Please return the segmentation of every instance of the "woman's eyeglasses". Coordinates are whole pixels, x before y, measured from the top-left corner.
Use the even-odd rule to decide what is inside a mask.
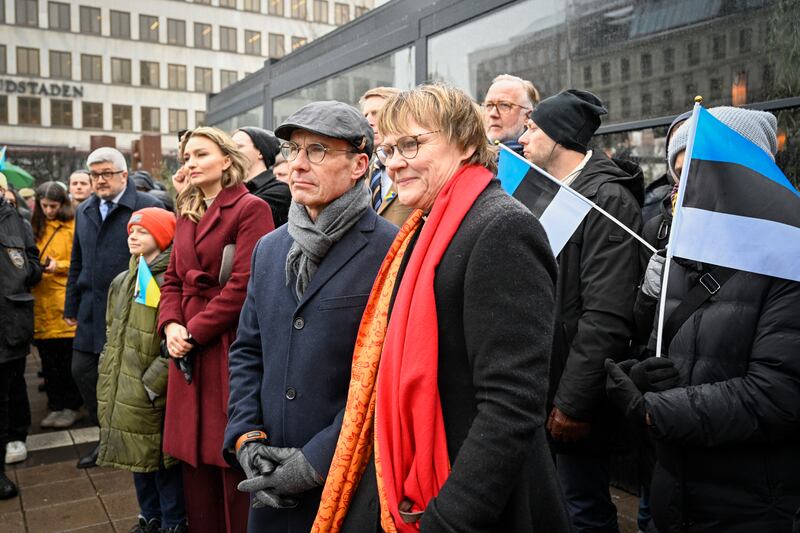
[[[317,164],[323,161],[327,152],[335,152],[358,153],[352,150],[336,149],[329,148],[319,143],[313,143],[302,147],[293,142],[289,141],[281,144],[281,153],[287,161],[294,161],[298,156],[301,150],[305,150],[307,158],[309,162]]]
[[[416,135],[401,137],[396,144],[380,144],[376,150],[376,154],[379,160],[385,165],[392,157],[396,150],[402,156],[407,159],[413,159],[417,155],[420,144],[418,140],[421,136],[437,133],[441,130],[421,133]]]

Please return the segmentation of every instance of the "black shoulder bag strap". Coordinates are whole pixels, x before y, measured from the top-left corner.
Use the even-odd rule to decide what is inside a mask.
[[[735,274],[737,270],[716,265],[707,269],[700,277],[697,284],[689,292],[687,296],[670,315],[666,320],[663,328],[662,349],[663,355],[667,354],[670,345],[674,337],[680,328],[693,313],[707,300],[719,291],[723,284]]]

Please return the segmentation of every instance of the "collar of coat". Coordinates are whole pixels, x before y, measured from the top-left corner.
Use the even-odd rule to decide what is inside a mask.
[[[241,198],[249,193],[247,187],[242,183],[224,188],[220,191],[197,225],[197,230],[195,242],[197,242],[206,236],[219,222],[225,210],[236,204]]]
[[[571,184],[571,188],[588,198],[595,197],[600,186],[606,183],[615,182],[630,190],[639,205],[643,205],[644,199],[644,182],[642,170],[633,162],[621,160],[611,160],[600,150],[593,150],[592,156],[586,164],[583,170]]]

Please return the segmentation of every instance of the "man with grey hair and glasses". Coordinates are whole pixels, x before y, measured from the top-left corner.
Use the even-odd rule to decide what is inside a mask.
[[[128,168],[123,154],[114,148],[104,147],[95,150],[88,156],[86,165],[94,193],[77,208],[72,253],[66,293],[64,317],[68,324],[77,326],[73,347],[72,372],[92,422],[97,424],[97,408],[96,393],[98,360],[106,340],[106,305],[109,286],[115,276],[128,268],[130,255],[127,244],[127,223],[133,212],[146,207],[163,207],[162,203],[150,195],[136,191],[134,180],[128,180]],[[78,461],[79,469],[95,466],[97,448]]]
[[[484,117],[487,137],[491,143],[499,141],[522,156],[522,147],[518,140],[525,131],[527,120],[540,99],[538,91],[532,82],[509,74],[502,74],[494,78],[481,105],[484,111]]]

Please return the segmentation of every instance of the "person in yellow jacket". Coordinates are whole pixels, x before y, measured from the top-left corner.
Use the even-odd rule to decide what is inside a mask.
[[[42,428],[66,428],[72,426],[80,417],[79,410],[82,404],[82,399],[71,374],[72,344],[76,328],[67,324],[63,318],[66,287],[72,248],[74,228],[74,211],[65,185],[54,180],[39,186],[36,190],[36,201],[31,223],[39,251],[43,274],[41,282],[32,290],[35,298],[34,309],[34,342],[41,357],[50,412],[41,422]]]

